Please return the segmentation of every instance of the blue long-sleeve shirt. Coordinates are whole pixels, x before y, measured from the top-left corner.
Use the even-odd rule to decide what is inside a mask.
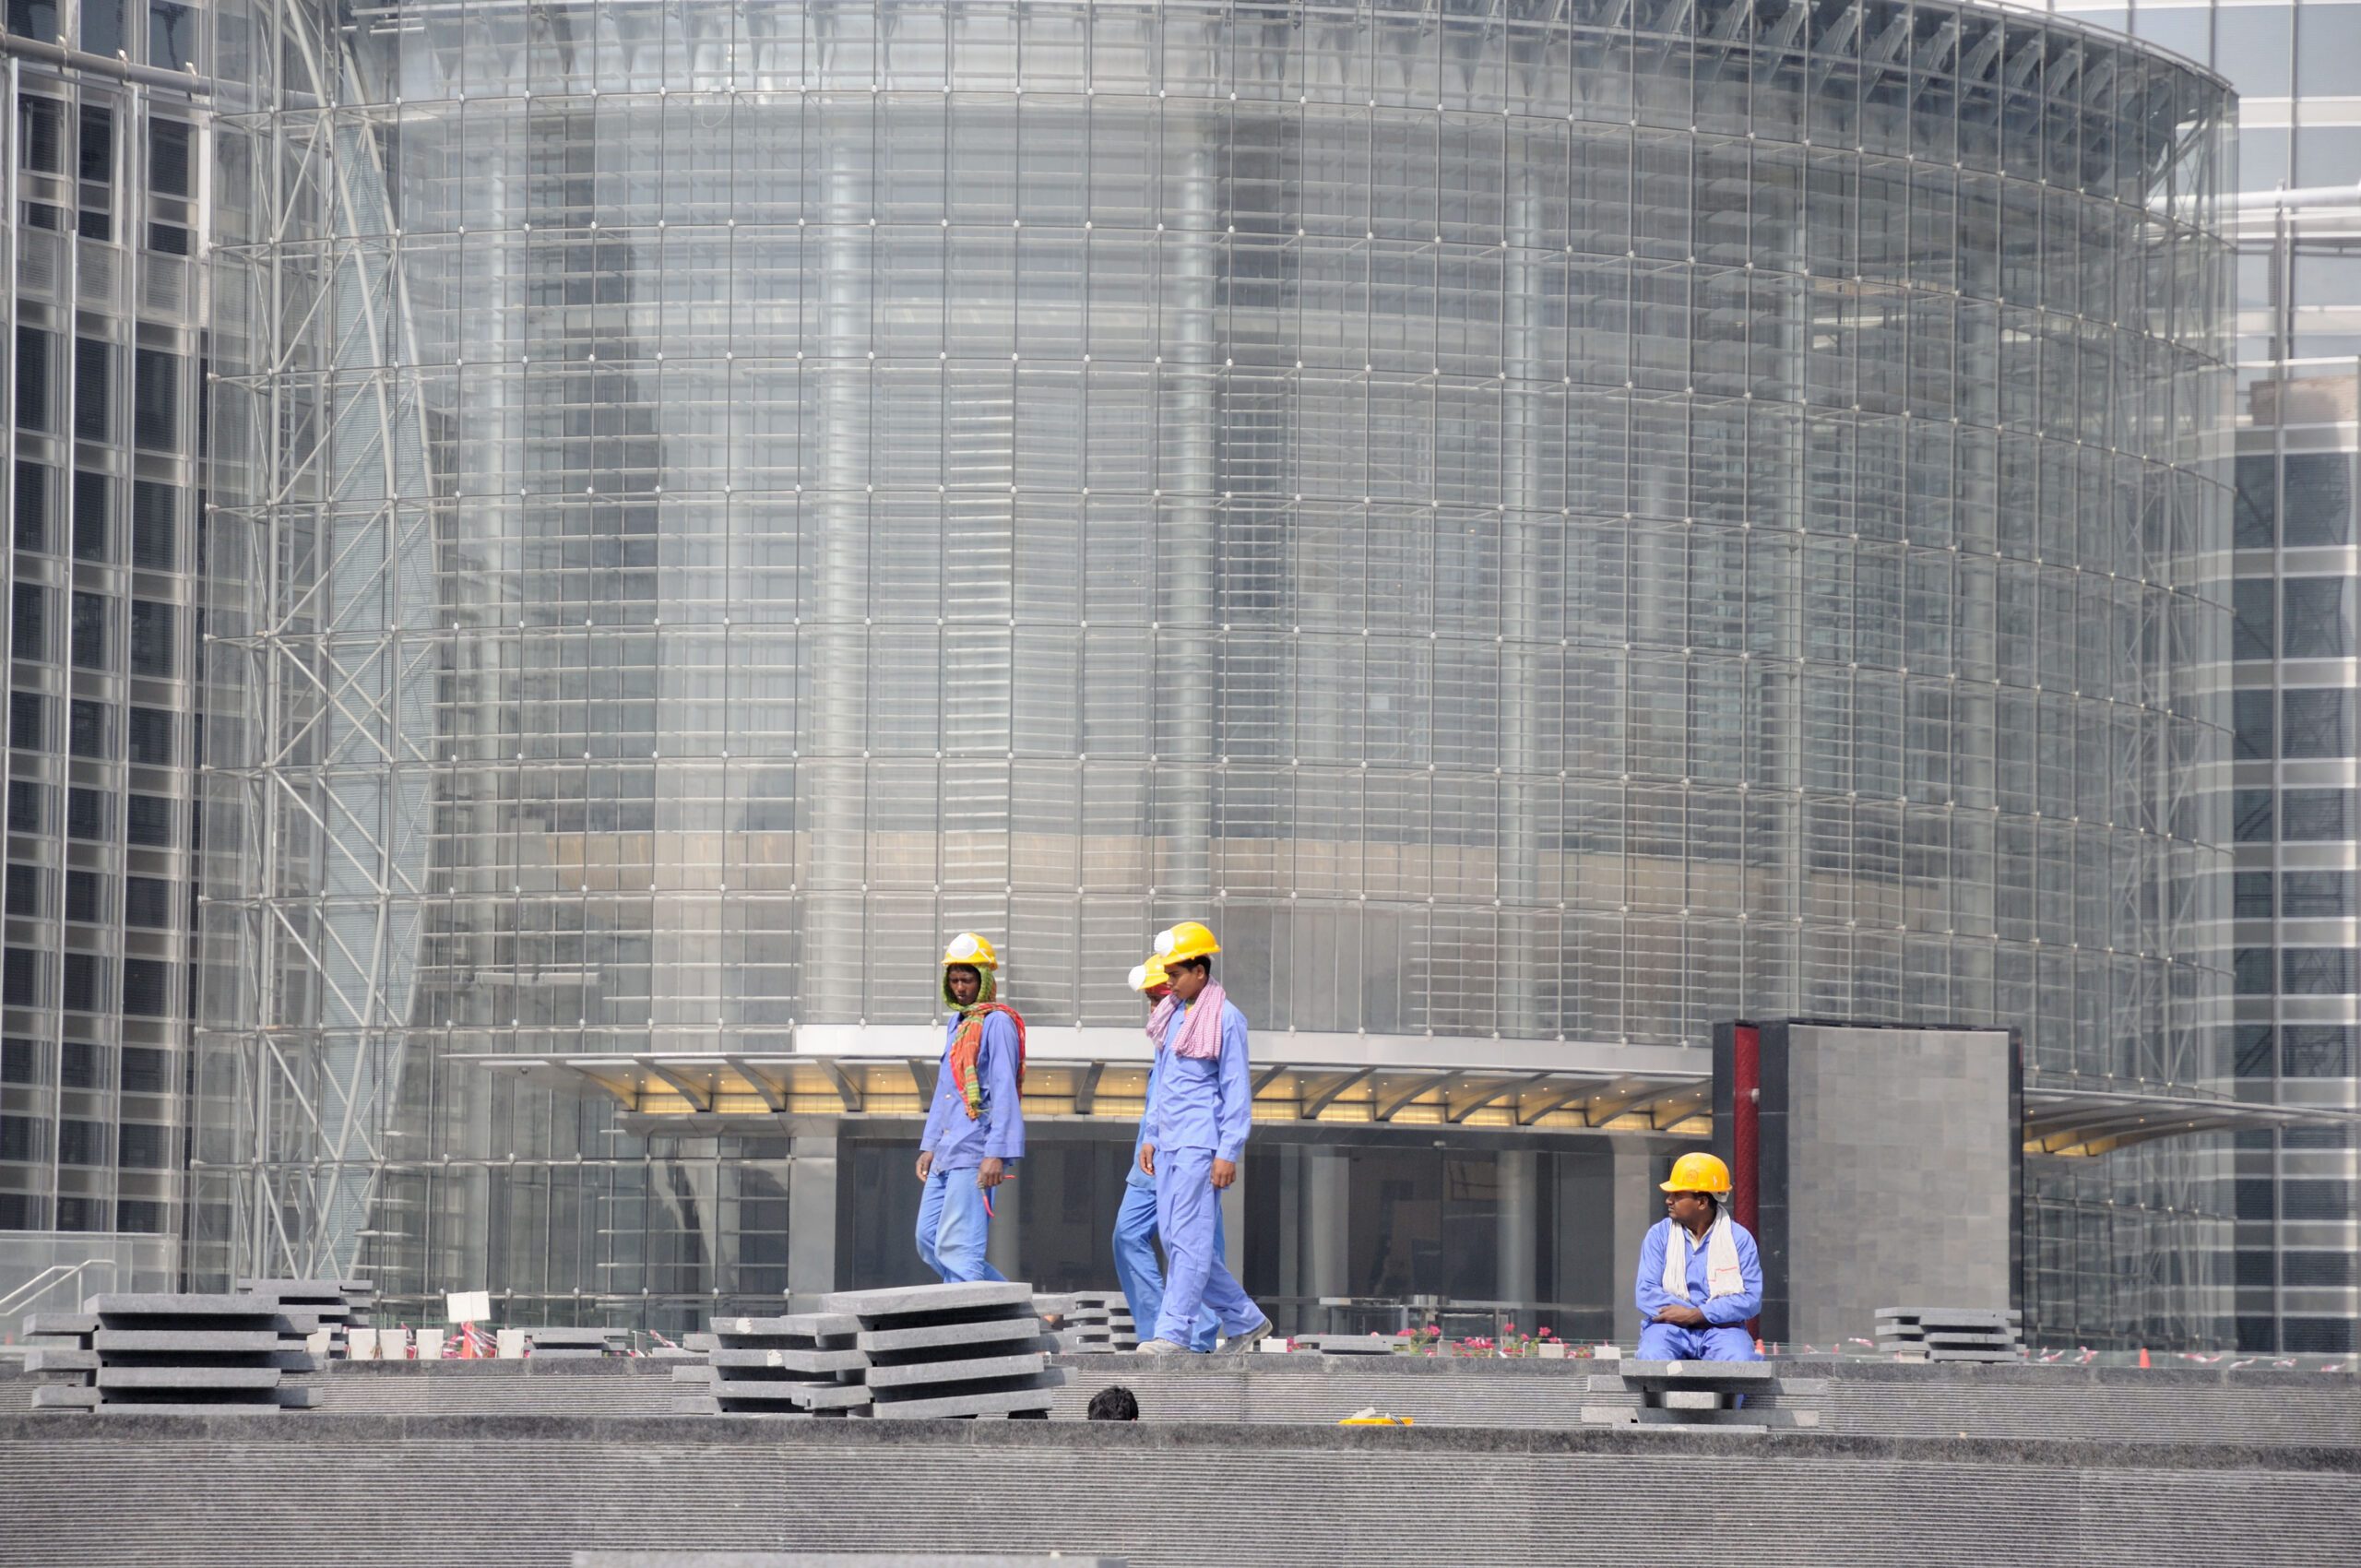
[[[1126,1175],[1126,1185],[1154,1187],[1155,1178],[1141,1170],[1138,1159],[1138,1146],[1149,1142],[1154,1124],[1157,1087],[1160,1070],[1168,1052],[1160,1046],[1155,1053],[1148,1076],[1142,1117],[1136,1135],[1133,1157]]]
[[[1213,1059],[1182,1057],[1174,1048],[1189,1010],[1175,1013],[1159,1052],[1141,1137],[1157,1148],[1210,1148],[1220,1160],[1238,1161],[1251,1129],[1252,1086],[1248,1062],[1248,1026],[1242,1013],[1226,1001],[1222,1008],[1219,1051]]]
[[[933,1153],[935,1170],[975,1169],[986,1158],[1021,1159],[1025,1151],[1025,1133],[1020,1093],[1016,1079],[1017,1045],[1014,1027],[1004,1013],[986,1015],[979,1052],[978,1072],[983,1090],[982,1112],[972,1121],[967,1114],[962,1094],[950,1065],[950,1051],[962,1021],[955,1013],[947,1019],[943,1052],[938,1069],[935,1093],[921,1142],[921,1151]]]
[[[1759,1314],[1762,1303],[1762,1277],[1755,1238],[1742,1226],[1732,1224],[1743,1284],[1740,1294],[1710,1298],[1706,1244],[1691,1239],[1688,1251],[1685,1301],[1667,1295],[1662,1287],[1667,1253],[1675,1222],[1667,1217],[1650,1229],[1643,1241],[1636,1278],[1635,1301],[1643,1322],[1655,1322],[1656,1313],[1667,1305],[1687,1304],[1702,1309],[1710,1325],[1743,1324]]]

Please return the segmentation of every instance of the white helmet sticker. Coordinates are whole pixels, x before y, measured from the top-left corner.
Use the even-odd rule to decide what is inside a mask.
[[[1177,930],[1169,928],[1160,932],[1155,939],[1154,945],[1159,954],[1173,947],[1177,939]]]
[[[1133,967],[1130,972],[1128,983],[1131,989],[1137,991],[1145,989],[1147,970],[1145,963]]]
[[[962,933],[953,941],[948,950],[951,956],[957,958],[967,958],[975,956],[979,949],[979,941],[973,933]]]

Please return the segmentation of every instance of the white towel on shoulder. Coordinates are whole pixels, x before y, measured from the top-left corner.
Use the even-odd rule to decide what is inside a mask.
[[[1725,1207],[1710,1228],[1705,1241],[1709,1299],[1741,1294],[1744,1289],[1744,1278],[1736,1245],[1734,1225]],[[1690,1240],[1686,1228],[1671,1221],[1662,1285],[1666,1293],[1677,1301],[1689,1301],[1687,1277]]]

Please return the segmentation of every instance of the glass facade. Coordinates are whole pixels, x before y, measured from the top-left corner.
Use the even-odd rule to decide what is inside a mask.
[[[1384,6],[992,4],[468,5],[349,30],[307,4],[217,9],[220,106],[196,1267],[366,1268],[397,1299],[481,1281],[543,1310],[673,1318],[780,1286],[815,1131],[690,1139],[469,1064],[481,1055],[791,1054],[801,1032],[924,1025],[944,933],[991,933],[1035,1030],[1135,1027],[1124,971],[1173,917],[1208,917],[1257,1030],[1425,1040],[1442,1066],[1512,1040],[1634,1049],[1701,1044],[1715,1018],[1784,1014],[2023,1025],[2036,1082],[2202,1086],[2220,1075],[2225,849],[2230,101],[2218,81],[2137,45],[2054,19],[1942,4]],[[1575,1253],[1601,1137],[1451,1154],[1372,1134],[1351,1166],[1347,1256],[1280,1243],[1292,1175],[1328,1146],[1275,1139],[1250,1202],[1249,1284],[1466,1291],[1418,1242],[1472,1203],[1496,1217],[1492,1282],[1550,1297],[1539,1245]],[[2035,1208],[2037,1292],[2057,1335],[2212,1336],[2226,1315],[2217,1157],[2203,1142],[2059,1166]],[[847,1283],[903,1242],[852,1116],[825,1131]],[[1026,1246],[1067,1222],[1049,1180],[1026,1189]],[[2129,1279],[2125,1256],[2164,1249],[2188,1277]],[[1079,1172],[1124,1134],[1076,1125]]]
[[[76,34],[72,6],[10,4],[0,100],[0,444],[6,446],[8,666],[4,964],[0,993],[0,1296],[54,1264],[98,1258],[87,1289],[170,1288],[184,1217],[198,599],[195,587],[204,290],[197,258],[208,201],[204,92],[188,77],[148,68],[137,42],[109,43],[102,57],[56,46]]]
[[[2361,1013],[2355,896],[2355,485],[2361,386],[2361,3],[2304,0],[2300,3],[2155,5],[2081,13],[2212,64],[2239,92],[2235,508],[2235,781],[2234,1010],[2229,1053],[2240,1097],[2287,1105],[2352,1108],[2361,1101],[2354,1042]],[[2361,1330],[2354,1132],[2325,1126],[2237,1134],[2235,1196],[2236,1344],[2253,1350],[2349,1352]]]

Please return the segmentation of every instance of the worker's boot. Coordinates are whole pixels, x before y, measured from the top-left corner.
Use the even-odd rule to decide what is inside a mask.
[[[1274,1325],[1266,1315],[1256,1326],[1240,1334],[1230,1336],[1223,1342],[1217,1353],[1226,1356],[1252,1352],[1260,1343],[1274,1333]]]

